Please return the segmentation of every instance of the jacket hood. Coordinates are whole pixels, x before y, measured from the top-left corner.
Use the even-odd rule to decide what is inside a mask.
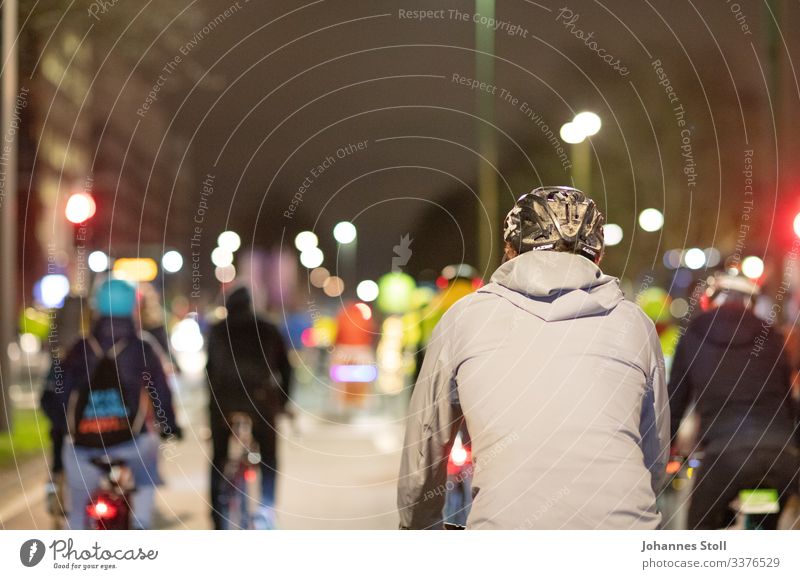
[[[584,257],[573,254],[551,251],[531,251],[522,254],[501,265],[491,277],[491,282],[478,291],[496,294],[510,301],[519,307],[546,321],[554,321],[601,315],[613,310],[624,298],[616,278],[603,274],[599,267]]]

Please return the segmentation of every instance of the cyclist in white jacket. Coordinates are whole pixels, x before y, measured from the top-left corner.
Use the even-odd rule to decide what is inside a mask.
[[[505,220],[506,259],[485,287],[456,303],[443,317],[433,334],[410,405],[398,492],[401,529],[441,528],[449,447],[463,419],[471,435],[474,465],[473,504],[467,527],[479,529],[656,529],[661,519],[655,502],[669,453],[669,413],[662,356],[654,325],[634,303],[625,300],[616,278],[604,275],[597,265],[603,253],[603,217],[592,200],[576,189],[549,186],[521,196]]]

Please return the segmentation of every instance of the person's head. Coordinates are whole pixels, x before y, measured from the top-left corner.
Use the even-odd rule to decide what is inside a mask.
[[[725,272],[717,272],[708,279],[703,306],[707,310],[726,305],[747,308],[751,307],[756,296],[761,292],[757,283],[742,275]]]
[[[98,285],[94,292],[93,306],[96,313],[101,317],[128,318],[132,318],[136,307],[138,294],[136,286],[132,283],[125,280],[109,278]]]
[[[237,315],[252,312],[252,298],[250,292],[246,286],[238,286],[225,297],[225,307],[229,315]]]
[[[603,231],[604,218],[594,202],[579,190],[567,187],[540,187],[520,197],[506,217],[504,223],[505,261],[529,251],[541,251],[546,250],[573,253],[585,257],[594,263],[599,263],[602,257],[604,244]]]

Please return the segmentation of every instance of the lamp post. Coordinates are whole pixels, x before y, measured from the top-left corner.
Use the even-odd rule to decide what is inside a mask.
[[[498,151],[494,120],[494,97],[485,91],[479,90],[476,94],[476,104],[478,147],[478,153],[482,158],[478,158],[478,192],[479,202],[476,216],[478,235],[478,269],[486,268],[491,272],[500,262],[500,241],[493,235],[499,225],[499,201],[498,180],[496,169],[498,162]],[[481,25],[476,18],[475,39],[475,74],[478,81],[490,84],[494,83],[494,65],[495,33],[493,27]],[[495,0],[475,0],[475,13],[493,19],[495,15]]]
[[[348,281],[344,288],[356,288],[357,229],[353,224],[347,221],[343,221],[336,224],[333,230],[333,235],[338,245],[338,255],[337,260],[341,259],[340,277]]]
[[[573,120],[561,126],[560,134],[562,139],[571,145],[571,153],[573,182],[576,188],[588,193],[591,186],[591,150],[588,138],[598,133],[602,125],[600,117],[594,113],[587,111],[576,114]]]
[[[17,226],[16,222],[17,172],[17,132],[13,125],[17,107],[18,71],[17,45],[18,39],[17,23],[18,19],[17,0],[5,0],[2,5],[2,155],[2,169],[4,173],[0,193],[0,274],[0,307],[0,432],[8,432],[11,427],[11,408],[9,396],[12,375],[8,350],[10,344],[16,340],[16,286]]]

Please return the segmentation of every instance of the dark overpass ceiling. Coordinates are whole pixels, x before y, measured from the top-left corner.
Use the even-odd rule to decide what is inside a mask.
[[[207,173],[215,175],[214,223],[220,231],[228,221],[244,234],[266,244],[310,226],[326,232],[340,219],[359,220],[362,242],[390,247],[405,232],[420,238],[442,234],[429,224],[446,223],[454,205],[474,204],[477,169],[476,99],[482,88],[474,88],[476,31],[493,25],[484,19],[486,2],[434,2],[318,1],[179,1],[171,4],[156,26],[147,23],[149,12],[163,10],[163,3],[148,4],[124,32],[116,48],[138,47],[124,57],[142,78],[141,87],[151,86],[174,56],[182,56],[156,105],[170,121],[162,136],[187,150],[183,187],[194,200]],[[739,171],[744,143],[769,143],[771,127],[762,113],[767,102],[766,9],[762,3],[742,1],[736,14],[727,3],[656,1],[566,2],[496,1],[494,81],[482,89],[492,94],[502,211],[523,191],[541,183],[561,184],[569,178],[542,124],[557,131],[575,112],[589,107],[603,117],[604,127],[593,142],[597,159],[592,191],[612,220],[632,227],[636,207],[655,206],[678,212],[689,209],[674,105],[685,106],[705,192],[693,205],[723,222],[726,163]],[[692,216],[664,232],[675,246],[696,235]],[[653,63],[659,60],[678,100],[673,102]],[[170,213],[169,221],[191,218],[188,214]],[[420,20],[418,10],[434,10]],[[123,3],[109,9],[108,19]]]

